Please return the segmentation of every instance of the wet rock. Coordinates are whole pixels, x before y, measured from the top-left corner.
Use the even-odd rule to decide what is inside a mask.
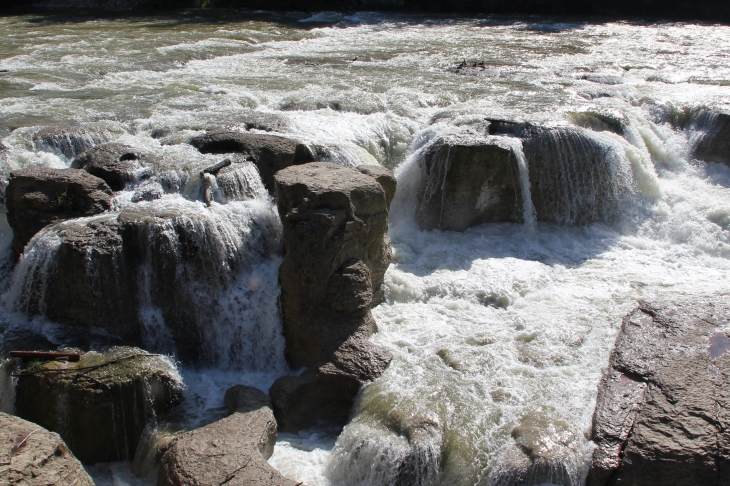
[[[730,372],[730,338],[727,334],[730,306],[720,298],[711,302],[701,300],[684,303],[642,304],[625,318],[611,357],[609,369],[600,384],[591,438],[597,443],[587,483],[591,486],[628,484],[685,486],[702,484],[721,486],[730,484],[730,431],[728,427],[730,400],[727,382]]]
[[[98,214],[111,208],[111,190],[103,180],[83,171],[74,169],[53,169],[37,167],[38,168],[22,169],[11,173],[8,186],[5,193],[8,212],[7,219],[14,232],[13,247],[17,253],[22,253],[25,246],[35,234],[48,225],[65,220]]]
[[[202,153],[222,154],[235,153],[242,153],[255,163],[266,187],[272,194],[274,191],[274,174],[279,171],[290,166],[303,164],[314,161],[314,156],[307,146],[295,140],[275,135],[256,134],[233,131],[212,131],[194,138],[189,142]]]
[[[520,172],[517,159],[510,146],[500,137],[451,136],[436,141],[421,160],[422,179],[417,209],[417,218],[420,228],[459,231],[465,231],[468,227],[488,222],[523,222]]]
[[[376,179],[357,170],[330,163],[317,163],[288,167],[276,174],[277,203],[284,229],[285,254],[279,274],[282,289],[281,302],[284,332],[287,342],[286,357],[294,368],[322,364],[348,337],[358,334],[367,336],[376,328],[370,309],[374,296],[379,293],[384,273],[390,263],[391,253],[387,231],[388,206],[386,192]]]
[[[80,361],[75,363],[55,361],[31,364],[20,371],[16,391],[16,411],[19,416],[58,433],[77,457],[84,463],[130,460],[134,457],[136,447],[145,427],[156,415],[169,409],[181,400],[181,381],[174,366],[165,358],[134,348],[120,347],[101,353],[91,352],[83,354]]]
[[[127,183],[135,181],[139,170],[144,167],[145,161],[149,156],[134,148],[123,144],[115,143],[104,143],[88,150],[74,160],[71,167],[77,169],[81,169],[104,180],[112,190],[117,191],[123,190]]]
[[[83,127],[44,127],[33,134],[32,139],[35,150],[50,152],[64,157],[69,160],[73,160],[77,155],[81,154],[96,145],[107,141],[107,137],[102,134],[93,131]]]
[[[411,485],[420,485],[437,484],[441,470],[441,463],[443,456],[443,429],[440,423],[434,418],[427,417],[419,420],[411,420],[401,429],[408,441],[408,450],[399,457],[397,471],[396,484]]]
[[[295,128],[292,122],[289,118],[278,114],[268,113],[251,112],[243,116],[241,121],[247,130],[259,130],[269,132],[273,131],[282,133],[291,131]]]
[[[700,110],[693,114],[692,127],[696,134],[697,140],[694,144],[693,156],[697,159],[707,162],[713,162],[730,166],[730,111],[707,110]]]
[[[81,464],[73,455],[58,434],[50,432],[35,424],[14,416],[0,413],[0,476],[6,485],[39,486],[54,485],[77,486],[93,486],[94,483]]]
[[[162,198],[165,193],[164,189],[159,182],[151,181],[147,181],[139,186],[135,191],[131,199],[132,202],[151,201]]]
[[[226,402],[233,405],[235,411],[228,417],[201,428],[179,435],[170,442],[162,457],[157,482],[158,486],[185,486],[230,485],[295,486],[302,483],[285,478],[266,461],[272,455],[277,433],[277,427],[268,397],[262,392],[254,388],[238,385],[227,391]]]

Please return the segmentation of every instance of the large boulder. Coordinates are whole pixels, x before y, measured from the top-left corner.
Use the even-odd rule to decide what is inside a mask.
[[[60,155],[69,160],[73,160],[78,155],[86,151],[96,145],[107,141],[107,137],[100,133],[95,132],[85,127],[44,127],[33,133],[32,137],[33,145],[36,150],[54,153]]]
[[[237,153],[243,153],[256,164],[264,184],[270,192],[274,193],[274,174],[279,171],[290,166],[303,164],[314,161],[314,156],[308,146],[290,138],[274,135],[217,130],[193,138],[190,143],[202,153],[218,154]]]
[[[74,363],[57,361],[31,364],[20,371],[16,391],[16,411],[19,416],[60,434],[75,456],[85,463],[105,462],[132,459],[144,428],[160,413],[168,410],[180,401],[182,384],[174,366],[168,359],[134,348],[118,347],[103,353],[91,352],[83,354],[80,361]]]
[[[277,435],[277,427],[268,397],[261,390],[238,385],[227,391],[225,400],[234,413],[228,417],[201,428],[178,435],[168,444],[162,456],[157,482],[157,486],[203,486],[224,484],[234,486],[254,485],[261,486],[295,486],[302,483],[285,478],[267,462],[273,451]]]
[[[105,143],[96,146],[86,151],[72,162],[71,167],[77,169],[82,169],[91,174],[100,178],[106,182],[112,190],[117,191],[123,190],[128,183],[135,181],[140,171],[145,165],[145,160],[151,158],[148,154],[127,145],[116,143]]]
[[[693,155],[696,159],[708,162],[713,162],[730,166],[730,111],[702,109],[693,114],[693,118],[691,127],[695,134],[695,139]]]
[[[390,353],[381,349],[364,339],[357,337],[348,340],[334,353],[330,361],[320,366],[313,366],[299,376],[284,376],[275,381],[270,391],[278,424],[281,431],[294,432],[313,426],[320,420],[343,421],[348,418],[357,395],[361,387],[371,382],[382,374],[392,359]]]
[[[14,416],[0,413],[0,477],[5,485],[32,486],[62,485],[67,486],[94,486],[94,483],[81,464],[73,455],[58,434],[50,432],[35,424]]]
[[[611,357],[609,367],[599,387],[592,437],[596,444],[587,484],[591,486],[617,485],[674,486],[707,485],[730,486],[730,388],[727,383],[730,372],[730,338],[727,331],[730,307],[726,300],[641,305],[625,318]]]
[[[510,144],[504,137],[494,137],[456,135],[439,139],[431,145],[421,160],[422,179],[416,215],[420,228],[459,231],[465,231],[468,227],[488,222],[524,222],[523,203],[519,161]]]
[[[330,163],[318,162],[286,168],[276,174],[277,203],[284,229],[285,256],[280,268],[281,302],[284,333],[287,341],[286,357],[294,368],[321,364],[351,336],[358,334],[367,336],[375,330],[375,324],[370,309],[374,295],[379,294],[384,273],[390,263],[391,251],[387,233],[388,201],[385,190],[376,178],[357,170]]]
[[[14,232],[13,249],[20,254],[34,235],[48,225],[70,219],[99,214],[110,209],[112,191],[103,180],[84,171],[73,169],[54,169],[38,167],[18,170],[11,173],[5,195],[8,212],[7,219]]]

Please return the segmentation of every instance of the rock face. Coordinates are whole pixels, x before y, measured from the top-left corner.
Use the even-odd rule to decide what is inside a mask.
[[[730,112],[707,110],[703,110],[695,115],[693,122],[694,128],[701,134],[694,148],[694,157],[705,162],[713,162],[730,166]]]
[[[60,434],[71,450],[84,464],[132,459],[143,430],[156,414],[168,410],[181,399],[181,383],[173,364],[158,355],[151,355],[142,350],[134,348],[114,348],[106,353],[85,353],[78,363],[58,362],[54,361],[30,366],[20,372],[16,392],[16,410],[19,416]]]
[[[35,149],[54,153],[62,156],[69,160],[73,159],[78,155],[86,151],[95,145],[102,143],[106,141],[106,137],[100,134],[83,127],[44,127],[33,134],[32,140]]]
[[[6,485],[38,486],[55,485],[78,486],[94,486],[94,483],[81,464],[73,455],[58,435],[42,428],[35,424],[0,412],[0,477]]]
[[[505,144],[502,137],[461,137],[453,136],[436,141],[421,160],[422,180],[417,212],[418,224],[424,229],[463,231],[469,227],[487,222],[523,222],[520,174],[517,159],[509,145]]]
[[[31,168],[18,170],[11,173],[6,193],[6,203],[8,211],[8,222],[14,231],[13,248],[17,253],[21,253],[26,245],[35,234],[48,225],[65,220],[98,214],[111,208],[111,190],[104,181],[99,178],[80,170],[69,169]]]
[[[238,132],[234,131],[212,131],[206,134],[193,138],[190,143],[202,153],[220,154],[233,153],[243,153],[256,164],[264,184],[269,191],[273,193],[274,189],[274,174],[279,171],[290,166],[303,164],[314,161],[314,156],[307,146],[294,140],[280,136]]]
[[[91,174],[100,178],[106,182],[112,190],[117,191],[123,190],[126,184],[135,180],[138,173],[144,165],[144,158],[148,160],[149,156],[129,146],[117,143],[104,143],[88,150],[74,160],[71,167],[77,169],[82,169]]]
[[[226,402],[233,411],[231,416],[201,428],[182,434],[171,441],[162,457],[157,482],[158,486],[192,486],[225,485],[295,486],[301,483],[285,478],[265,461],[273,454],[277,427],[268,397],[262,392],[254,388],[238,385],[226,391]]]
[[[730,388],[727,381],[730,376],[730,338],[727,333],[730,305],[726,302],[699,302],[690,303],[652,304],[641,305],[624,319],[610,362],[609,368],[600,385],[594,421],[592,438],[597,444],[587,484],[593,486],[626,484],[648,486],[730,485]]]

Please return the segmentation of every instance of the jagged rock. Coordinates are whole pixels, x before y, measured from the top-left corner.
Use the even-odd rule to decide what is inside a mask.
[[[647,486],[671,485],[676,486],[704,485],[725,486],[730,485],[730,390],[727,385],[730,374],[730,338],[727,333],[727,323],[730,318],[730,306],[721,297],[712,301],[697,301],[684,303],[642,304],[625,318],[611,357],[609,369],[600,384],[591,439],[597,444],[587,482],[589,486],[632,484]]]
[[[33,134],[32,139],[35,150],[51,152],[64,157],[69,160],[73,160],[78,155],[86,151],[96,145],[107,141],[107,137],[83,127],[44,127]]]
[[[286,357],[294,368],[322,364],[348,337],[358,334],[369,335],[376,327],[370,311],[373,297],[380,291],[383,275],[390,261],[391,254],[387,232],[388,209],[386,192],[376,179],[357,170],[330,163],[320,162],[286,168],[276,174],[277,203],[284,229],[285,255],[280,269],[281,299],[284,332],[287,342]]]
[[[112,191],[103,180],[83,171],[74,169],[54,169],[37,167],[14,171],[10,176],[8,186],[5,193],[8,212],[7,219],[14,232],[13,247],[17,253],[22,253],[25,246],[35,234],[48,225],[65,220],[98,214],[110,209]]]
[[[163,187],[159,182],[151,181],[146,181],[137,188],[131,199],[132,202],[151,201],[162,198],[165,192]]]
[[[234,131],[213,131],[193,138],[190,143],[202,153],[222,154],[231,153],[242,153],[249,157],[256,165],[266,188],[272,193],[274,192],[274,174],[279,171],[290,166],[303,164],[314,161],[314,156],[311,151],[306,145],[291,139],[280,136],[238,132]]]
[[[262,392],[254,388],[238,385],[227,391],[226,400],[235,410],[230,416],[199,429],[187,432],[173,439],[162,456],[157,482],[157,486],[203,486],[224,484],[234,486],[254,485],[267,486],[295,486],[302,483],[285,478],[265,461],[272,455],[277,433],[277,427],[268,397]]]
[[[421,160],[422,179],[417,210],[417,219],[421,228],[460,231],[465,231],[468,227],[488,222],[523,222],[520,174],[518,161],[510,146],[500,137],[452,136],[435,141]]]
[[[77,169],[81,169],[104,180],[112,190],[117,191],[123,190],[126,184],[135,180],[139,171],[145,166],[145,160],[151,158],[139,150],[124,144],[114,143],[104,143],[88,150],[74,160],[71,167]]]
[[[33,486],[60,485],[69,486],[94,486],[94,483],[81,464],[73,455],[58,434],[50,432],[35,424],[5,413],[0,413],[0,477],[6,485]]]
[[[295,432],[313,425],[320,420],[344,421],[349,416],[355,399],[361,387],[371,382],[383,373],[392,359],[391,354],[379,348],[361,337],[356,337],[348,340],[334,353],[330,361],[320,366],[313,366],[299,376],[285,376],[276,380],[270,390],[276,416],[281,430]]]
[[[172,408],[181,398],[182,384],[175,368],[168,360],[158,355],[151,355],[141,349],[121,347],[102,353],[91,352],[83,354],[80,361],[75,363],[55,361],[31,365],[20,371],[16,391],[16,411],[19,416],[60,434],[75,456],[85,463],[131,460],[145,426],[158,414]]]
[[[286,132],[294,130],[294,125],[290,119],[284,116],[278,114],[270,113],[251,112],[244,115],[241,120],[248,131],[253,129],[270,132]]]
[[[693,154],[696,159],[708,162],[712,162],[730,166],[730,112],[726,111],[710,110],[702,110],[693,115],[693,127],[700,135],[698,140],[695,145]]]

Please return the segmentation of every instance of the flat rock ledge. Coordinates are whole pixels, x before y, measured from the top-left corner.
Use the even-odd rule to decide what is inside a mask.
[[[225,401],[233,415],[206,426],[180,435],[170,441],[162,455],[157,486],[207,486],[214,485],[241,486],[297,486],[303,483],[285,478],[267,462],[273,451],[277,435],[277,426],[268,396],[258,389],[237,384],[226,392]]]
[[[642,304],[624,319],[610,362],[610,366],[599,387],[592,437],[597,444],[587,482],[588,486],[620,485],[665,486],[729,486],[730,481],[730,341],[728,324],[730,317],[730,302],[697,301],[690,303]]]
[[[42,486],[53,485],[76,486],[94,486],[94,483],[81,464],[73,455],[58,434],[49,431],[35,424],[5,413],[0,413],[0,481],[5,485]]]

